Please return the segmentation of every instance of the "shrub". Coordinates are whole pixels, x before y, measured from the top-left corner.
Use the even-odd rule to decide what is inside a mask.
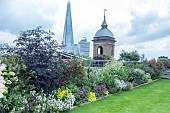
[[[145,72],[150,74],[152,80],[153,80],[161,78],[161,76],[163,72],[164,66],[163,68],[163,63],[161,62],[156,62],[156,60],[154,59],[147,61],[144,62],[145,68],[144,67]]]
[[[162,57],[158,58],[157,62],[161,62],[164,66],[164,68],[166,68],[170,67],[170,60],[167,58],[162,58],[164,57],[160,58]]]
[[[118,92],[118,91],[115,87],[111,86],[109,86],[108,89],[109,93],[113,94]]]
[[[134,86],[136,86],[147,82],[147,78],[143,77],[145,76],[145,71],[142,70],[137,68],[138,69],[134,69],[133,68],[131,77],[133,78],[133,82]]]
[[[67,84],[73,84],[78,86],[82,85],[82,83],[84,79],[85,70],[81,62],[75,59],[71,60],[67,63],[67,68],[65,72],[66,73],[64,83]]]
[[[138,52],[135,50],[136,51],[127,52],[123,50],[122,50],[120,54],[120,60],[131,61],[139,61],[140,60],[140,56]]]
[[[131,88],[132,90],[133,84],[131,83],[127,83],[126,87],[122,90],[127,91],[129,91]]]
[[[69,91],[73,93],[75,97],[75,101],[74,103],[75,105],[79,105],[83,102],[81,100],[83,99],[81,98],[79,93],[80,91],[81,86],[82,87],[81,85],[79,89],[79,87],[72,84],[66,86],[71,90]]]
[[[106,88],[107,86],[109,92],[112,93],[116,93],[121,90],[123,89],[120,87],[118,87],[118,83],[115,82],[119,82],[115,80],[127,80],[129,73],[127,69],[123,67],[123,62],[121,61],[117,61],[114,59],[104,67],[103,70],[100,71],[99,74],[100,77],[104,79],[102,80],[103,84],[106,84]]]
[[[3,71],[2,75],[7,83],[6,84],[7,89],[8,87],[8,92],[20,92],[21,94],[28,93],[29,91],[34,89],[34,86],[29,84],[28,85],[30,78],[30,77],[32,74],[30,71],[26,70],[26,67],[23,62],[19,57],[15,56],[10,56],[6,57],[0,57],[1,61],[6,64],[6,70]]]
[[[23,31],[20,35],[17,40],[14,41],[19,49],[17,49],[16,54],[20,56],[24,61],[27,67],[28,71],[33,71],[32,76],[28,76],[30,77],[29,83],[35,85],[37,91],[39,91],[43,90],[47,93],[52,91],[57,88],[61,86],[60,82],[63,78],[64,77],[63,72],[65,69],[65,64],[61,61],[59,59],[60,57],[58,52],[57,51],[58,47],[58,43],[54,40],[53,41],[53,36],[54,34],[50,31],[45,31],[40,28],[42,27],[37,27],[36,29]]]
[[[25,111],[25,110],[27,103],[27,99],[23,96],[21,94],[14,92],[10,92],[12,93],[9,93],[5,95],[4,96],[0,101],[0,112],[3,113],[10,113],[8,112],[13,113],[20,113],[24,111]]]
[[[108,93],[108,89],[107,89],[105,84],[101,84],[103,85],[99,85],[95,86],[93,90],[97,98],[98,97],[103,97],[107,95],[108,95],[109,91]]]
[[[76,101],[78,101],[79,105],[80,104],[84,103],[88,101],[87,95],[88,95],[91,89],[91,88],[87,86],[84,86],[80,87],[80,88],[79,92],[77,92],[76,96],[77,94]]]
[[[84,86],[88,86],[92,88],[93,88],[97,85],[99,85],[103,84],[104,80],[104,76],[100,76],[98,71],[97,70],[88,68],[85,72],[84,76],[85,74],[84,78],[82,86],[83,85]]]
[[[117,88],[118,91],[121,91],[123,88],[124,90],[127,84],[122,80],[116,79],[114,80],[115,82],[114,83],[116,88]]]
[[[73,105],[75,101],[75,99],[74,95],[73,95],[69,93],[65,93],[63,97],[65,98],[60,99],[60,96],[58,99],[59,92],[55,92],[54,90],[54,94],[51,94],[47,95],[42,92],[36,93],[35,91],[31,91],[30,93],[29,100],[28,108],[27,112],[33,113],[31,112],[40,113],[48,113],[48,112],[52,113],[56,113],[58,111],[64,111],[72,109]]]

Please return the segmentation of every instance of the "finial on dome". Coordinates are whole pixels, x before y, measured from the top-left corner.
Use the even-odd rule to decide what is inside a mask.
[[[106,13],[107,9],[104,9],[104,17],[105,15],[105,11]]]
[[[106,20],[105,11],[106,13],[107,9],[104,9],[104,18],[103,22],[101,26],[103,27],[101,28],[107,28],[108,24],[107,26]]]

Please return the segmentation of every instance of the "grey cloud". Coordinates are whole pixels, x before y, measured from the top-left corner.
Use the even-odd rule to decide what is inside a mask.
[[[133,12],[130,14],[134,17],[133,18],[131,22],[131,27],[133,28],[129,31],[128,36],[138,35],[146,33],[146,32],[148,29],[149,25],[153,24],[157,21],[158,15],[154,12],[150,13],[145,16],[139,16],[134,12]]]
[[[141,42],[153,40],[160,38],[162,38],[170,35],[170,30],[169,32],[170,26],[170,19],[169,21],[170,16],[169,14],[169,17],[161,17],[155,12],[151,12],[146,15],[141,17],[142,16],[139,16],[134,13],[132,13],[133,18],[131,22],[131,30],[129,31],[127,36],[130,37],[135,37],[136,39],[136,41]],[[133,42],[136,43],[138,42]]]
[[[22,4],[12,4],[12,2],[17,2],[17,1],[13,0],[10,1],[6,0],[0,0],[0,15],[1,13],[0,20],[0,31],[7,31],[14,34],[19,34],[20,31],[28,29],[35,28],[37,26],[43,26],[44,29],[49,28],[54,24],[54,22],[48,19],[44,18],[42,14],[38,14],[35,10],[36,7],[35,6],[33,7],[30,5],[28,5],[22,6]],[[47,11],[45,13],[44,12],[45,16],[52,15],[50,14],[55,12],[51,11]],[[41,6],[37,7],[40,11]],[[20,1],[19,0],[18,3],[20,3]],[[51,10],[51,8],[48,9]],[[18,11],[20,12],[17,12]],[[47,13],[48,12],[50,13]]]

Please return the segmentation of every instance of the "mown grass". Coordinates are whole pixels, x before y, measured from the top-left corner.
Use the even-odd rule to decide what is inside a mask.
[[[66,113],[170,113],[170,80],[158,80],[158,81],[142,86],[135,88],[129,91],[118,93],[120,94],[115,94],[105,99],[96,101],[89,104],[84,105],[80,107],[78,107]]]

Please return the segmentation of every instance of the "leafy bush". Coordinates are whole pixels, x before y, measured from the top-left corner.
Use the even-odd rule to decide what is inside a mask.
[[[68,93],[65,93],[62,99],[60,97],[62,96],[58,96],[60,92],[53,91],[55,92],[52,94],[46,95],[46,94],[42,92],[36,93],[35,91],[31,91],[28,99],[29,100],[28,109],[27,107],[27,112],[33,113],[31,112],[40,113],[56,113],[58,111],[64,111],[72,109],[73,105],[75,101],[75,99],[74,95],[71,95],[73,94],[66,92]]]
[[[164,66],[164,68],[169,68],[170,66],[170,60],[167,58],[160,58],[162,57],[158,58],[157,62],[161,62]]]
[[[10,93],[9,93],[5,95],[4,96],[0,101],[0,112],[3,113],[10,113],[8,112],[15,113],[22,113],[20,112],[27,110],[25,109],[27,104],[28,103],[26,98],[20,94],[16,92],[12,92]]]
[[[136,51],[127,52],[123,50],[122,50],[120,54],[120,60],[131,61],[139,61],[140,60],[140,56],[138,52]]]
[[[71,84],[67,85],[68,89],[69,87],[70,92],[72,92],[74,94],[75,98],[74,106],[75,105],[79,105],[83,102],[80,100],[82,100],[79,93],[80,92],[80,88],[78,86]],[[81,86],[80,85],[80,87],[81,87]]]
[[[106,97],[104,96],[108,95],[108,89],[107,89],[105,84],[101,84],[103,85],[97,85],[96,88],[95,86],[93,90],[97,98],[98,97]]]
[[[133,69],[132,72],[131,76],[133,80],[132,82],[134,85],[135,86],[146,83],[148,81],[147,78],[143,77],[145,76],[145,71],[142,70],[137,68],[138,69]]]
[[[119,71],[122,67],[123,66],[123,62],[121,61],[116,61],[114,58],[110,63],[106,64],[106,65],[100,73],[101,74],[105,76],[109,75],[109,74],[113,75]]]
[[[118,85],[116,80],[127,80],[129,74],[128,70],[124,67],[123,66],[123,62],[121,61],[117,61],[114,59],[104,67],[103,70],[102,69],[99,73],[99,76],[103,78],[102,82],[104,83],[102,84],[106,84],[106,88],[107,87],[109,92],[112,93],[116,93],[121,90],[123,89],[121,87],[117,87]]]
[[[150,74],[152,80],[158,79],[162,77],[161,76],[163,72],[164,69],[163,64],[162,62],[156,62],[156,60],[154,59],[147,61],[144,62],[145,67],[144,68],[145,72]]]
[[[128,82],[126,86],[126,87],[122,90],[127,91],[133,88],[133,84],[129,82]]]
[[[35,86],[37,91],[39,91],[44,90],[44,92],[50,92],[57,88],[61,85],[60,82],[64,76],[63,73],[64,69],[65,70],[65,63],[59,60],[60,57],[57,51],[58,47],[58,43],[54,40],[53,41],[53,36],[54,34],[50,31],[45,31],[40,28],[42,27],[37,27],[36,29],[24,31],[22,32],[21,33],[17,40],[13,41],[15,42],[19,49],[17,49],[16,54],[20,56],[24,61],[27,67],[28,71],[33,71],[32,76],[28,76],[30,77],[30,84],[36,85]]]
[[[84,103],[88,101],[87,95],[88,95],[91,89],[90,87],[86,86],[81,86],[77,92],[75,93],[74,94],[76,98],[76,105],[78,105]]]
[[[29,84],[28,85],[30,78],[31,74],[32,75],[31,71],[26,70],[26,67],[23,62],[19,57],[15,56],[7,56],[9,57],[4,58],[6,57],[0,57],[1,61],[6,64],[6,70],[3,71],[2,75],[4,78],[6,82],[6,87],[8,88],[8,92],[20,92],[21,94],[28,93],[29,91],[34,89],[34,86]]]
[[[103,59],[106,60],[112,60],[112,56],[107,55],[103,55]]]
[[[66,73],[65,80],[65,84],[73,84],[78,86],[83,84],[82,83],[84,79],[85,70],[81,62],[75,59],[71,60],[67,63],[67,68],[65,72]]]
[[[165,70],[164,73],[165,76],[170,76],[170,70]]]
[[[127,84],[122,80],[116,79],[114,79],[115,83],[114,81],[115,87],[117,90],[117,91],[121,91],[121,90],[126,88]]]
[[[88,68],[85,72],[82,86],[88,86],[92,88],[93,88],[97,85],[99,85],[103,84],[104,76],[100,76],[98,71],[97,70]]]

